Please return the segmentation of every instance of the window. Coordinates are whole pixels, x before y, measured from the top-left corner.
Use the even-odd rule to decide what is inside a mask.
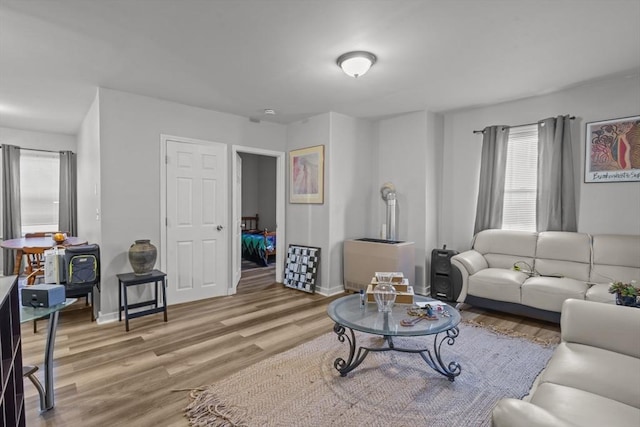
[[[537,178],[537,157],[538,135],[537,124],[531,125],[511,127],[507,147],[507,157],[502,229],[530,231],[536,231],[536,200]]]
[[[23,234],[36,231],[58,231],[59,180],[60,158],[58,153],[34,151],[21,149],[20,160],[21,223]]]

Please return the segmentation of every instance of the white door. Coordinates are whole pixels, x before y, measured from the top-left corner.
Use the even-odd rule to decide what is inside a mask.
[[[234,273],[233,288],[236,289],[241,277],[242,255],[242,246],[241,244],[242,234],[242,158],[237,152],[235,155],[235,191],[237,191],[237,195],[234,199],[235,205],[233,212],[234,217],[232,222],[234,223],[233,247],[234,255],[233,259],[234,263]]]
[[[180,303],[218,296],[227,295],[228,285],[228,239],[226,215],[227,210],[226,145],[215,143],[202,143],[167,140],[166,151],[166,212],[167,216],[166,233],[167,272],[168,278],[167,301],[171,304]]]

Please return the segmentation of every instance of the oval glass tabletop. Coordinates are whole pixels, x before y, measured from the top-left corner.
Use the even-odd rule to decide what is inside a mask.
[[[425,319],[418,322],[413,326],[401,326],[402,319],[416,319],[407,313],[407,309],[413,306],[409,304],[394,304],[392,311],[388,313],[378,312],[377,303],[365,303],[365,307],[360,307],[360,295],[356,294],[337,299],[329,304],[327,311],[329,316],[334,322],[351,329],[372,334],[388,336],[420,336],[436,334],[456,327],[461,319],[459,312],[449,305],[443,304],[443,312],[436,312],[438,320],[429,320]],[[414,302],[441,302],[437,300],[419,295],[414,295]]]

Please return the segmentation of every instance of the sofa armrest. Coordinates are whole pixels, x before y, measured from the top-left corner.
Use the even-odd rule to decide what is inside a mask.
[[[628,307],[576,299],[568,299],[563,302],[561,317],[561,335],[563,341],[582,344],[604,349],[633,357],[640,358],[640,348],[637,338],[640,327],[640,308]]]
[[[468,250],[452,257],[451,262],[452,266],[460,271],[462,279],[462,284],[461,291],[456,302],[463,302],[465,301],[468,289],[468,277],[483,269],[488,268],[488,263],[482,254],[474,250]]]
[[[488,268],[488,264],[486,260],[482,254],[474,250],[469,250],[453,256],[451,261],[458,261],[467,271],[468,275],[472,275],[483,269]]]
[[[492,427],[546,427],[550,426],[559,427],[566,427],[574,425],[560,419],[546,410],[529,402],[511,398],[506,398],[500,400],[493,410],[492,415]]]

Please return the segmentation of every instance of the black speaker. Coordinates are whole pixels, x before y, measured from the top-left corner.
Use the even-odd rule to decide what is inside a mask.
[[[452,250],[447,250],[446,245],[441,249],[435,249],[432,251],[431,264],[431,280],[430,285],[431,293],[430,297],[446,301],[454,301],[457,297],[460,291],[456,285],[456,272],[453,271],[450,259],[459,252]]]

